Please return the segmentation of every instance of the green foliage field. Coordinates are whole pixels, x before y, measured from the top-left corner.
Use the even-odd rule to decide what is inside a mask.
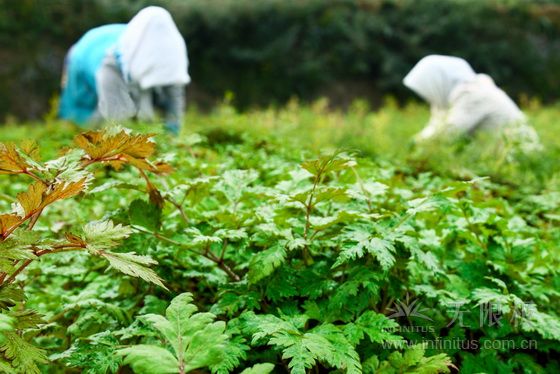
[[[295,96],[309,101],[326,95],[343,107],[359,96],[376,103],[385,95],[394,95],[403,101],[413,96],[412,92],[402,85],[402,79],[420,58],[435,53],[464,57],[477,72],[489,74],[514,100],[526,95],[549,101],[558,100],[560,92],[558,66],[560,59],[560,1],[554,0],[232,0],[0,0],[0,41],[3,63],[0,69],[0,121],[10,117],[35,119],[47,110],[49,101],[59,89],[63,61],[69,47],[91,28],[105,24],[127,22],[144,6],[158,4],[169,10],[187,43],[190,62],[189,70],[193,80],[189,88],[189,100],[208,107],[220,100],[228,90],[237,93],[232,102],[236,107],[249,108],[273,104],[282,105]]]
[[[378,373],[548,373],[559,372],[560,330],[560,169],[559,108],[526,103],[526,112],[542,138],[545,151],[529,157],[490,149],[487,138],[419,147],[408,140],[428,119],[428,108],[413,103],[401,109],[390,101],[377,112],[356,101],[346,113],[329,110],[325,100],[303,106],[294,101],[283,108],[239,113],[226,103],[208,114],[189,109],[182,136],[173,139],[157,126],[122,124],[133,130],[130,134],[115,128],[79,135],[82,130],[48,119],[39,123],[0,126],[0,302],[0,371],[10,373],[185,373],[190,372],[297,373],[317,372]],[[153,142],[142,134],[154,133]]]

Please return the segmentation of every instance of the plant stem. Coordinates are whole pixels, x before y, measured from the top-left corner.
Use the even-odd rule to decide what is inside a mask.
[[[152,232],[142,229],[136,226],[135,229],[141,232],[152,235],[157,238],[168,243],[178,246],[194,254],[205,257],[216,264],[218,268],[226,273],[232,280],[237,281],[241,280],[240,276],[235,273],[223,260],[215,256],[212,252],[208,251],[204,253],[199,252],[187,246],[183,243],[178,242],[161,234],[156,232]]]
[[[313,260],[309,252],[308,245],[307,241],[311,225],[310,218],[314,206],[313,203],[314,195],[321,178],[322,172],[322,168],[315,177],[313,186],[309,196],[308,202],[305,206],[306,211],[304,235],[304,238],[306,242],[302,252],[304,263],[308,266],[312,264]]]
[[[240,281],[240,277],[235,273],[233,271],[222,259],[216,257],[213,253],[209,252],[208,257],[206,258],[208,258],[216,263],[221,270],[228,274],[232,279],[236,281]]]
[[[18,275],[34,260],[30,259],[27,259],[23,264],[19,266],[19,268],[6,279],[5,283],[9,284],[13,282],[17,276]]]
[[[362,193],[368,197],[366,201],[368,208],[370,214],[373,210],[371,202],[371,196],[370,196],[368,191],[366,190],[362,180],[358,173],[356,169],[352,166],[351,168],[354,174],[362,192]]]
[[[24,170],[23,173],[24,174],[30,177],[36,181],[45,185],[48,185],[48,183],[46,182],[38,176],[32,172],[28,170]]]
[[[223,261],[224,259],[225,254],[228,243],[228,240],[226,239],[224,239],[224,242],[223,242],[221,254],[219,259],[221,260],[219,261]]]
[[[319,183],[320,173],[316,176],[316,177],[311,191],[309,197],[307,204],[305,205],[306,211],[306,220],[304,234],[304,238],[307,239],[309,230],[311,225],[310,221],[310,217],[313,207],[313,202],[314,194]]]
[[[33,214],[33,215],[27,229],[31,231],[35,225],[39,218],[43,210],[42,209]]]
[[[102,162],[119,161],[126,161],[119,155],[115,155],[117,156],[113,156],[100,159],[82,159],[82,168],[86,168],[92,164],[99,162],[104,163]]]
[[[40,257],[46,254],[62,252],[69,251],[79,250],[84,248],[83,246],[67,245],[60,245],[62,246],[57,246],[50,250],[48,249],[43,250],[36,253],[36,257]],[[36,259],[27,259],[5,280],[6,274],[3,274],[2,279],[1,277],[0,285],[5,283],[9,284],[13,282],[18,275],[28,266]]]
[[[467,223],[469,228],[473,234],[475,238],[477,243],[482,249],[487,250],[487,246],[486,245],[481,239],[477,232],[473,229],[474,225],[470,219],[465,209],[461,204],[460,208]]]
[[[184,210],[181,204],[176,202],[172,199],[168,197],[165,197],[164,200],[165,200],[172,204],[179,212],[184,222],[188,224],[189,223],[189,219]]]

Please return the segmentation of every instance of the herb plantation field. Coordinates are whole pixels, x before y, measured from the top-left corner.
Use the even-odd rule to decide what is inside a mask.
[[[345,113],[329,110],[325,101],[306,106],[293,102],[283,109],[238,113],[226,104],[207,114],[189,110],[182,136],[173,139],[157,128],[134,124],[84,131],[47,119],[42,123],[0,126],[0,372],[11,373],[297,373],[335,372],[340,373],[552,373],[560,371],[560,137],[560,109],[526,102],[527,112],[545,147],[541,154],[526,156],[506,146],[495,150],[484,137],[450,144],[413,145],[409,139],[428,121],[428,109],[414,104],[400,109],[390,102],[376,112],[358,101]]]

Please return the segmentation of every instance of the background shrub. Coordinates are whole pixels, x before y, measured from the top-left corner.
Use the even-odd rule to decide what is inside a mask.
[[[233,103],[240,108],[282,103],[294,96],[307,100],[322,96],[330,97],[333,104],[345,105],[357,97],[365,97],[375,104],[381,96],[392,95],[403,101],[412,95],[401,84],[402,78],[418,59],[429,53],[451,54],[467,58],[477,71],[488,73],[515,98],[526,95],[552,101],[559,97],[560,75],[557,68],[560,58],[560,5],[558,1],[484,0],[315,0],[293,1],[271,0],[162,0],[158,1],[134,0],[24,0],[18,1],[0,0],[0,54],[2,61],[0,68],[0,116],[10,114],[33,119],[47,111],[49,100],[57,91],[63,59],[68,47],[91,27],[112,22],[125,22],[144,5],[157,3],[171,11],[188,44],[193,82],[189,94],[189,101],[207,106],[224,97],[227,91],[233,92]]]

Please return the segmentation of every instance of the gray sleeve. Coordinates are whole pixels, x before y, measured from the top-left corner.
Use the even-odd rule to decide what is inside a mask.
[[[112,54],[108,54],[103,61],[101,66],[96,74],[96,83],[98,98],[98,109],[102,117],[107,120],[124,120],[133,117],[136,113],[136,105],[131,97],[126,83],[120,72],[116,62]]]
[[[137,116],[139,120],[147,122],[153,121],[155,116],[152,93],[152,89],[146,89],[139,92],[137,101],[138,105],[138,111]]]

